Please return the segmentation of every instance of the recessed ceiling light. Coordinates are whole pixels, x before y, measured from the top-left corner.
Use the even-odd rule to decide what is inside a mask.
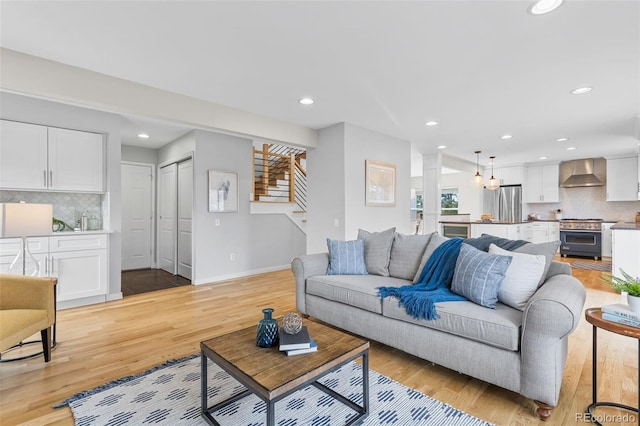
[[[549,158],[546,156],[542,156],[538,158],[541,160],[545,160]]]
[[[509,134],[504,134],[506,135],[501,136],[501,139],[506,140],[511,139],[513,136]]]
[[[569,140],[569,138],[563,137],[564,138],[559,138],[555,140],[558,142],[564,142]]]
[[[570,93],[575,95],[582,94],[590,92],[594,88],[586,86],[584,87],[580,87],[573,90]]]
[[[448,147],[445,145],[440,145],[436,148],[440,149],[444,149]]]
[[[530,7],[529,12],[534,15],[540,15],[548,13],[556,9],[562,4],[563,0],[538,0]]]
[[[568,147],[565,149],[569,151],[570,150],[575,150],[578,148],[574,147]]]
[[[438,125],[438,122],[436,121],[429,121],[424,124],[427,126],[434,126]]]
[[[145,133],[141,133],[137,135],[139,138],[144,139],[148,139],[149,137],[149,135]]]
[[[299,100],[299,103],[305,105],[310,105],[314,103],[314,101],[312,98],[306,97]]]

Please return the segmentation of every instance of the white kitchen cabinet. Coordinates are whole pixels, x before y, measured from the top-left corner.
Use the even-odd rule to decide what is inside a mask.
[[[50,275],[58,277],[57,296],[59,302],[96,296],[103,296],[108,292],[107,251],[107,236],[103,234],[95,234],[93,235],[75,235],[50,237]]]
[[[103,137],[99,134],[56,128],[48,128],[50,189],[95,192],[103,192]]]
[[[559,240],[559,226],[558,222],[550,222],[542,221],[540,222],[529,222],[524,225],[524,239],[532,243],[541,243],[555,241]]]
[[[638,156],[630,156],[622,158],[608,158],[607,163],[606,172],[607,180],[606,184],[607,188],[606,197],[606,201],[638,201],[638,183],[634,177],[638,176]]]
[[[640,230],[636,229],[616,229],[614,225],[612,236],[612,275],[622,277],[621,273],[621,269],[627,273],[634,277],[640,277]]]
[[[601,239],[601,257],[612,257],[612,233],[611,226],[616,222],[602,222]]]
[[[523,189],[525,196],[525,202],[530,203],[550,203],[559,202],[559,168],[558,164],[548,164],[544,165],[533,165],[525,167],[525,173]]]
[[[35,189],[47,189],[48,160],[47,155],[47,127],[5,120],[0,120],[0,188]]]
[[[99,134],[0,120],[0,188],[63,191],[103,192],[103,137]]]
[[[494,168],[493,173],[494,176],[498,181],[500,185],[511,185],[522,184],[524,180],[524,170],[523,166],[506,166],[504,167]],[[491,167],[484,168],[484,174],[485,175],[487,182],[491,175]]]
[[[52,276],[58,278],[57,293],[58,308],[76,306],[84,304],[105,301],[108,290],[108,258],[107,249],[108,235],[102,234],[67,233],[67,235],[57,235],[49,237],[29,237],[28,241],[31,252],[40,264],[40,276]],[[21,247],[21,238],[16,238],[0,239],[0,273],[7,273],[10,264]]]
[[[483,234],[487,234],[503,238],[512,239],[522,239],[522,224],[497,224],[475,223],[471,223],[471,238],[478,238]]]
[[[39,276],[48,276],[48,237],[29,237],[27,240],[29,250],[38,263],[39,265]],[[22,238],[8,238],[6,239],[0,239],[0,273],[9,273],[9,268],[18,253],[22,251]]]

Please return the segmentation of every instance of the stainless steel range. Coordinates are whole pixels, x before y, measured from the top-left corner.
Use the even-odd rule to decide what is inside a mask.
[[[602,245],[601,241],[602,219],[564,219],[559,221],[560,235],[561,242],[560,249],[561,256],[585,256],[592,257],[597,260],[601,257]]]

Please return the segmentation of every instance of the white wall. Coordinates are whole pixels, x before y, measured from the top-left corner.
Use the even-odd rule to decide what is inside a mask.
[[[106,176],[106,185],[108,210],[103,225],[114,232],[109,235],[109,290],[108,299],[114,299],[121,298],[121,189],[121,138],[120,134],[121,118],[117,115],[19,95],[4,92],[0,92],[0,118],[44,125],[105,134]]]
[[[158,150],[156,149],[147,148],[135,146],[131,146],[123,145],[121,148],[121,157],[122,161],[136,162],[139,163],[156,164],[157,166],[158,160]]]
[[[346,196],[345,239],[355,239],[359,228],[365,229],[369,231],[382,231],[391,227],[396,227],[397,232],[408,234],[413,232],[410,215],[411,177],[411,147],[409,142],[388,136],[360,127],[350,124],[345,124],[345,188]],[[395,207],[374,207],[365,205],[365,160],[373,160],[396,165],[396,182]]]
[[[326,238],[337,239],[355,239],[359,228],[375,231],[396,227],[397,231],[403,233],[411,233],[410,208],[410,177],[411,155],[409,142],[397,139],[346,123],[340,123],[318,131],[318,147],[307,151],[308,191],[307,240],[307,253],[327,252]],[[365,163],[367,159],[395,164],[397,168],[396,206],[392,207],[373,207],[365,206]]]
[[[345,209],[346,205],[345,196],[345,154],[344,141],[345,123],[340,123],[318,131],[318,148],[307,149],[307,253],[327,252],[326,238],[337,239],[345,239]]]
[[[252,192],[252,140],[221,134],[196,130],[186,136],[192,135],[195,142],[194,169],[194,202],[193,221],[194,267],[193,280],[194,284],[212,282],[274,270],[288,268],[292,258],[305,253],[306,241],[304,233],[284,214],[250,214],[250,192]],[[208,212],[208,173],[210,169],[238,172],[238,212],[216,213]],[[235,253],[236,261],[230,260],[230,253]],[[220,219],[220,226],[215,225],[215,219]]]

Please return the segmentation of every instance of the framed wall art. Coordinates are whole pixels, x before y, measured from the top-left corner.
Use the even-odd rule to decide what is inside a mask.
[[[365,193],[365,206],[395,206],[396,176],[396,166],[392,164],[370,160],[366,160],[366,167],[365,180],[366,184]]]
[[[238,177],[237,173],[228,171],[208,170],[209,212],[238,212]]]

